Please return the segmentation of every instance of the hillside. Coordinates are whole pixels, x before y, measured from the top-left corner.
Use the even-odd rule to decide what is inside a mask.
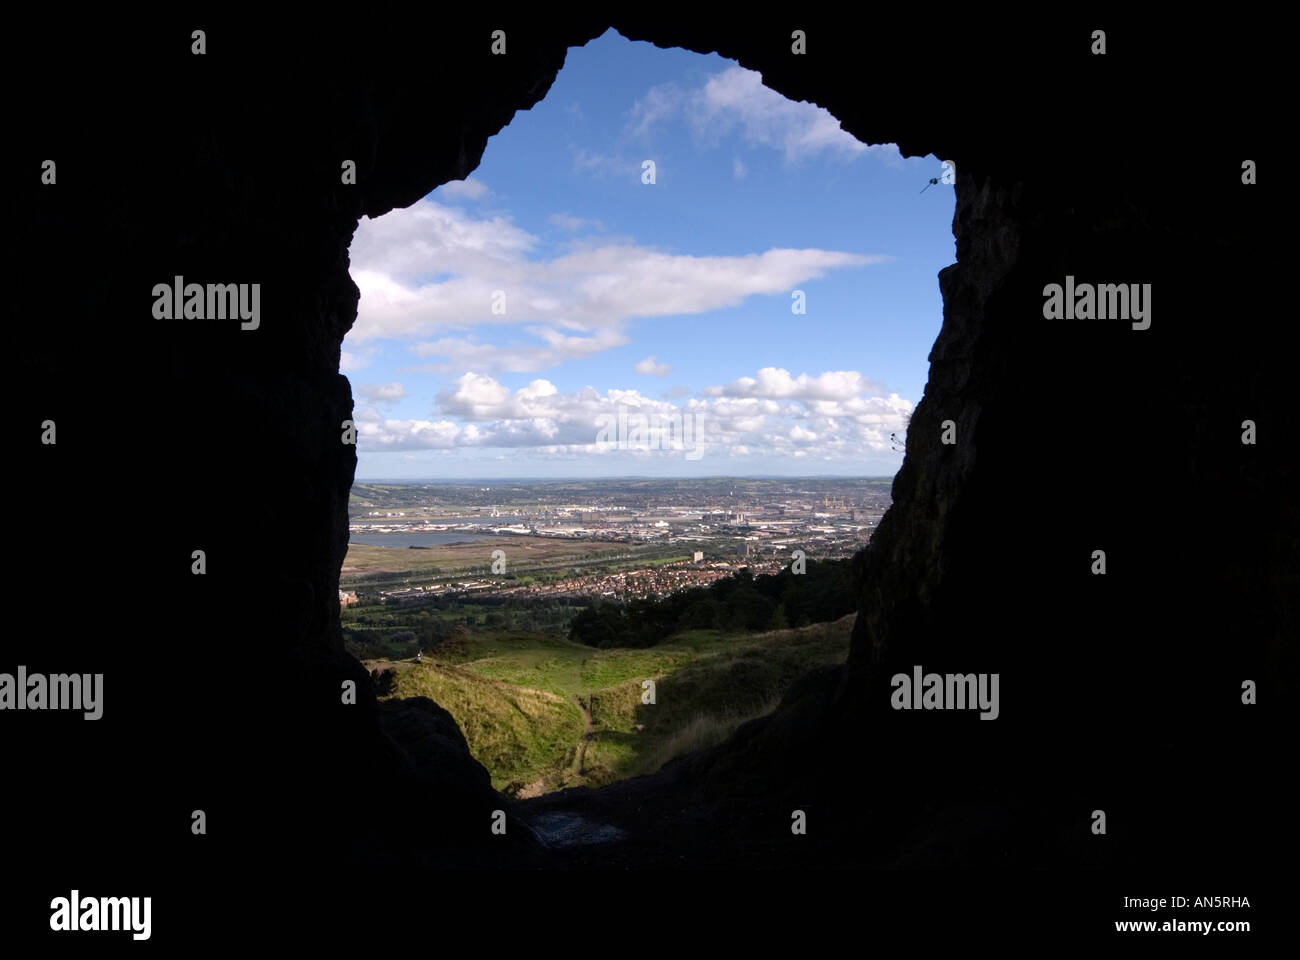
[[[365,661],[370,670],[392,670],[393,682],[385,697],[426,696],[447,708],[463,731],[474,757],[489,770],[494,787],[517,797],[529,797],[572,786],[594,786],[655,770],[676,756],[720,742],[745,720],[770,712],[795,678],[819,666],[842,662],[847,654],[855,614],[830,623],[752,634],[723,634],[713,630],[684,632],[650,649],[597,649],[548,635],[518,631],[474,631],[469,637],[441,645],[421,662],[382,659]],[[655,703],[643,703],[643,682],[655,681]]]

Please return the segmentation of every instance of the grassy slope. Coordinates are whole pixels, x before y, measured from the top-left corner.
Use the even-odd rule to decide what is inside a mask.
[[[396,696],[427,696],[450,711],[467,738],[473,756],[490,770],[494,787],[501,789],[533,782],[548,772],[563,772],[571,766],[584,725],[582,714],[573,702],[552,692],[502,683],[453,666],[427,660],[423,663],[397,662],[392,664],[398,675]],[[369,665],[386,664],[373,660]]]
[[[468,642],[441,648],[423,663],[398,662],[396,696],[429,696],[448,709],[464,731],[474,756],[489,769],[495,787],[529,795],[575,785],[596,785],[630,775],[651,772],[676,755],[721,741],[744,720],[770,711],[794,678],[820,665],[842,662],[848,651],[853,616],[834,623],[761,634],[730,635],[694,630],[647,650],[596,650],[562,639],[532,633],[476,630]],[[581,773],[574,767],[584,722],[575,697],[591,708],[593,727]],[[642,704],[644,680],[655,681],[655,704]]]

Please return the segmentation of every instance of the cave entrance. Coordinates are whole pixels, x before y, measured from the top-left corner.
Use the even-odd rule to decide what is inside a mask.
[[[359,456],[340,600],[348,650],[385,678],[380,696],[428,696],[451,712],[497,788],[519,798],[653,771],[673,756],[723,740],[742,720],[770,711],[793,678],[845,658],[856,603],[847,567],[883,515],[943,311],[936,273],[953,260],[953,195],[942,161],[858,142],[824,108],[788,100],[731,60],[627,40],[612,30],[570,53],[547,97],[490,139],[481,164],[467,179],[444,184],[414,205],[359,224],[351,249],[351,273],[361,292],[357,322],[343,344],[342,370],[353,381]]]

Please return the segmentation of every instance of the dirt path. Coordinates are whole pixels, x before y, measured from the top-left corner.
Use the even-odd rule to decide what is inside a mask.
[[[574,760],[567,774],[560,773],[558,786],[555,781],[556,773],[549,773],[519,789],[515,794],[517,799],[527,799],[539,796],[546,792],[555,790],[567,785],[573,785],[569,779],[576,777],[582,777],[585,773],[584,769],[585,755],[589,738],[593,732],[594,724],[592,713],[582,698],[575,695],[571,698],[584,718],[584,729],[579,741]]]
[[[591,712],[582,699],[575,695],[573,699],[584,717],[584,731],[579,743],[576,761],[576,768],[578,776],[582,776],[584,772],[584,763],[588,740],[593,730],[593,720]]]

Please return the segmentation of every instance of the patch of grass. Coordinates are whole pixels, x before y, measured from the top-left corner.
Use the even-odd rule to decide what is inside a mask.
[[[640,681],[601,690],[592,695],[592,711],[598,729],[609,736],[598,736],[587,752],[589,775],[593,783],[652,772],[680,753],[721,742],[744,721],[771,711],[794,679],[817,667],[842,662],[847,655],[853,616],[833,623],[753,635],[725,635],[702,631],[687,638],[683,646],[693,648],[694,657],[680,667],[648,678],[656,680],[655,704],[643,704]]]
[[[744,721],[771,711],[794,679],[819,666],[842,662],[847,654],[854,616],[836,622],[758,634],[723,634],[717,631],[690,631],[650,649],[596,649],[545,634],[511,630],[472,630],[469,638],[437,647],[424,663],[397,662],[396,696],[429,696],[447,709],[464,731],[473,755],[489,769],[494,787],[522,796],[577,785],[598,785],[628,776],[652,772],[673,757],[723,741]],[[576,763],[585,722],[575,697],[588,706],[593,724],[579,774]],[[644,680],[655,682],[655,704],[642,703]]]
[[[502,683],[453,666],[426,660],[422,663],[392,663],[397,675],[394,697],[426,696],[448,709],[465,735],[472,755],[489,770],[494,788],[518,790],[547,772],[564,770],[571,762],[585,722],[576,704],[550,692]],[[373,666],[390,665],[381,661]]]
[[[772,713],[780,703],[780,695],[774,695],[763,703],[751,709],[729,709],[720,713],[698,713],[687,724],[660,741],[656,747],[646,750],[638,756],[632,768],[638,773],[652,773],[674,758],[692,752],[710,748],[726,740],[743,722]]]
[[[567,699],[588,691],[582,680],[583,663],[596,652],[591,649],[564,639],[540,634],[513,631],[500,633],[475,630],[465,644],[447,652],[449,662],[478,675],[520,686],[545,690]],[[441,646],[433,651],[436,658],[442,659],[444,655]]]

